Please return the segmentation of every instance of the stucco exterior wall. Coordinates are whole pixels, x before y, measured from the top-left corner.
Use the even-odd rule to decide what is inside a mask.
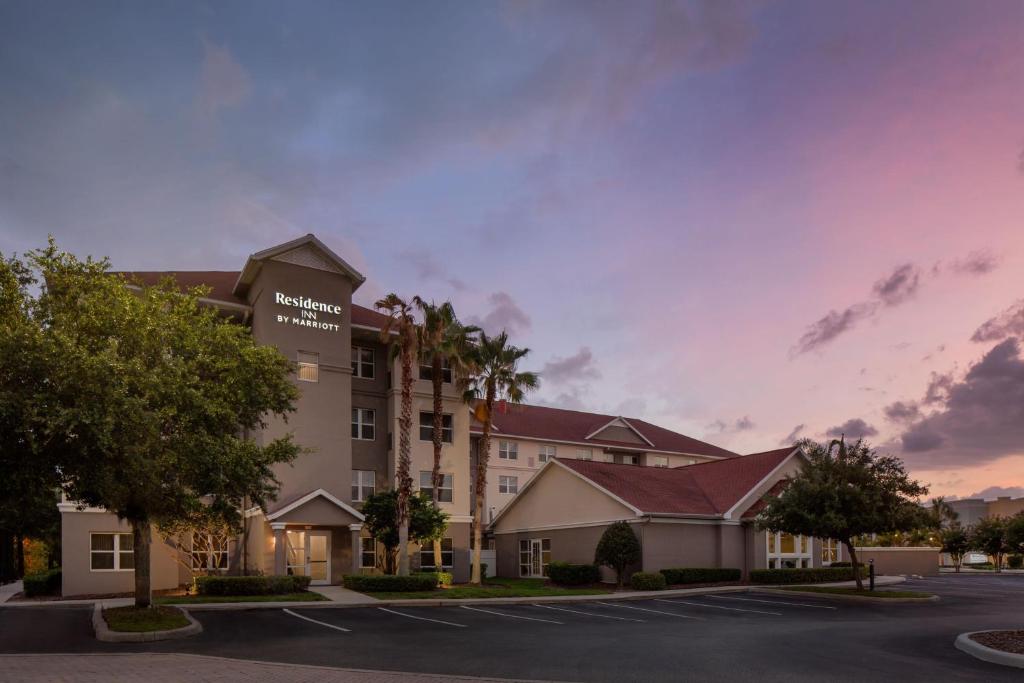
[[[531,539],[551,539],[551,560],[572,563],[592,563],[598,541],[609,525],[603,525],[568,529],[552,529],[520,532],[495,536],[497,563],[497,575],[501,577],[519,577],[519,541]]]
[[[940,553],[940,548],[904,548],[857,547],[858,560],[866,564],[873,558],[876,574],[895,575],[902,575],[915,574],[925,576],[935,576],[939,575]]]
[[[743,526],[696,522],[652,522],[639,525],[638,531],[643,545],[643,570],[651,572],[669,568],[690,567],[719,567],[746,570],[750,568],[746,534]]]

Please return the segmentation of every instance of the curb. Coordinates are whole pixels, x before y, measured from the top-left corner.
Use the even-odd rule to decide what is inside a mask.
[[[940,596],[932,595],[926,598],[881,598],[869,596],[850,595],[827,593],[811,591],[783,590],[776,588],[766,588],[758,592],[782,595],[802,595],[828,599],[835,599],[843,601],[879,604],[910,604],[933,603],[940,600]]]
[[[185,638],[202,632],[202,625],[189,614],[188,610],[180,609],[189,621],[189,625],[176,629],[146,632],[122,632],[110,630],[102,614],[102,606],[98,602],[93,607],[92,622],[97,640],[116,643],[129,642],[150,642]]]
[[[995,630],[969,632],[959,634],[953,644],[957,649],[978,659],[1000,665],[1024,669],[1024,655],[1002,651],[988,647],[969,638],[974,634],[991,632],[1006,629],[993,629]]]

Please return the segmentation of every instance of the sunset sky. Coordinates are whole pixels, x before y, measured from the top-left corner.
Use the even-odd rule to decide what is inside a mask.
[[[0,253],[20,252],[44,243],[49,232],[75,253],[110,257],[116,270],[239,269],[251,252],[312,232],[369,277],[356,299],[366,305],[385,292],[453,300],[462,317],[510,331],[544,381],[533,402],[640,417],[742,453],[772,449],[797,437],[860,436],[900,457],[937,495],[1024,495],[1024,24],[1024,2],[521,2],[57,3],[33,1],[0,4]]]

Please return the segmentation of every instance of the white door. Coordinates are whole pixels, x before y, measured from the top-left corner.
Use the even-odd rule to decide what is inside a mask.
[[[307,536],[307,573],[311,578],[311,584],[318,585],[330,584],[330,531],[308,531]]]
[[[542,577],[542,565],[541,561],[542,557],[542,553],[541,540],[537,539],[533,539],[531,542],[531,576],[536,577]]]

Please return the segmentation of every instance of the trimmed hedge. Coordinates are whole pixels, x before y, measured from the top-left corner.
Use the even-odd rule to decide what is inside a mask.
[[[199,576],[194,579],[197,594],[208,596],[276,595],[280,595],[307,591],[311,578],[307,576],[295,575],[274,575],[272,576]]]
[[[62,573],[60,567],[35,574],[23,576],[23,589],[26,597],[49,596],[60,595],[62,586]]]
[[[740,581],[742,573],[740,569],[732,568],[670,568],[660,570],[668,585],[700,583],[712,583],[736,581]]]
[[[1009,568],[1014,569],[1021,569],[1024,565],[1024,555],[1010,555],[1007,559],[1007,564]]]
[[[630,584],[634,590],[643,591],[651,591],[664,590],[667,585],[666,578],[663,573],[654,573],[636,572],[631,575]]]
[[[839,562],[833,562],[829,565],[832,567],[852,567],[852,562],[846,561],[841,561]]]
[[[594,584],[600,582],[600,571],[597,565],[591,564],[571,564],[564,562],[551,562],[548,567],[548,576],[553,583],[566,586]]]
[[[453,575],[449,572],[438,572],[422,571],[415,574],[418,575],[434,577],[437,587],[447,587],[452,585],[453,581]]]
[[[822,568],[769,569],[759,569],[750,571],[750,579],[751,583],[768,584],[787,584],[849,581],[854,579],[852,567],[824,567]],[[867,577],[867,567],[861,566],[861,578]]]
[[[435,573],[420,573],[407,576],[389,575],[343,575],[343,587],[362,592],[407,592],[430,591],[436,589],[439,582]]]

